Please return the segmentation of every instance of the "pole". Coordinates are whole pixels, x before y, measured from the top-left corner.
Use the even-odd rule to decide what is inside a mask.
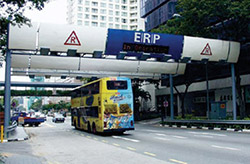
[[[7,31],[7,42],[6,47],[7,45],[6,59],[5,76],[5,86],[4,103],[5,112],[4,119],[4,137],[7,138],[7,128],[9,127],[10,117],[10,113],[11,95],[11,51],[9,49],[9,44],[8,46],[9,38],[9,29],[10,23],[9,23]]]
[[[174,102],[173,91],[173,78],[172,74],[169,75],[170,85],[170,106],[171,116],[171,120],[174,120],[174,109],[173,102],[174,104],[173,100]]]
[[[233,104],[233,120],[237,120],[237,116],[236,101],[236,90],[235,75],[235,69],[234,64],[231,64],[231,68],[232,82],[232,90]]]
[[[207,117],[209,120],[210,114],[209,99],[209,88],[208,73],[208,61],[206,64],[206,98],[207,112]]]
[[[3,143],[3,138],[4,134],[3,136],[4,130],[4,128],[2,124],[1,126],[1,138],[0,136],[1,140],[1,143]]]

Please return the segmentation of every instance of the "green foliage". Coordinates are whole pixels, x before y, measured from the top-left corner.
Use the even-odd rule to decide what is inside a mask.
[[[30,20],[26,17],[23,14],[24,10],[28,8],[29,9],[36,8],[34,9],[42,10],[44,6],[45,2],[49,1],[47,0],[1,0],[0,3],[1,10],[0,21],[1,26],[0,31],[0,48],[3,52],[4,53],[5,51],[6,39],[8,23],[10,23],[14,25],[18,25],[20,26],[24,24],[29,24]]]
[[[180,16],[174,17],[165,24],[154,30],[151,31],[154,32],[167,33],[174,34],[178,34],[192,36],[213,38],[217,38],[229,40],[234,40],[243,43],[249,40],[249,34],[250,28],[249,24],[250,16],[250,5],[249,0],[238,0],[240,1],[230,0],[179,0],[176,7],[178,12]]]
[[[32,103],[32,106],[31,104],[30,109],[38,110],[42,109],[42,99],[38,99],[36,102]]]

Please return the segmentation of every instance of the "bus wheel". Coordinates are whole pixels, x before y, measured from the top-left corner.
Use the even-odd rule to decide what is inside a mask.
[[[96,127],[94,122],[92,125],[92,131],[95,135],[96,131]]]
[[[75,130],[76,129],[78,129],[76,123],[76,121],[74,121]]]
[[[88,121],[88,126],[87,130],[90,134],[91,130],[91,127],[89,122]]]

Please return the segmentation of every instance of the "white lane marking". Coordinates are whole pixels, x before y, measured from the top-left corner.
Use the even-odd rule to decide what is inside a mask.
[[[127,149],[134,151],[136,151],[136,149],[131,147],[127,147]]]
[[[55,126],[45,123],[44,125],[45,125],[51,128],[54,128]]]
[[[156,130],[147,130],[145,129],[144,131],[157,133],[162,133],[164,131]]]
[[[172,137],[180,139],[186,139],[188,137],[178,136],[172,136]]]
[[[122,139],[127,141],[136,142],[136,143],[141,142],[139,140],[127,138],[118,136],[112,136],[113,138],[118,139]]]
[[[198,137],[211,138],[215,138],[213,136],[203,135],[195,135],[193,136]]]
[[[223,134],[207,133],[195,132],[189,132],[187,133],[194,134],[203,135],[207,135],[216,136],[223,137],[228,136]]]
[[[156,139],[167,141],[169,141],[171,139],[159,137],[153,137]]]
[[[212,147],[222,149],[231,150],[236,151],[240,151],[240,149],[228,147],[224,147],[215,145],[211,145]]]
[[[174,159],[169,159],[170,161],[182,164],[188,164],[185,162]]]
[[[201,133],[205,135],[210,135],[223,137],[228,136],[226,135],[220,134],[208,133]]]
[[[156,133],[156,135],[161,136],[167,136],[167,135],[159,133]]]
[[[155,158],[156,154],[148,152],[145,152],[143,153],[151,156],[154,156]]]

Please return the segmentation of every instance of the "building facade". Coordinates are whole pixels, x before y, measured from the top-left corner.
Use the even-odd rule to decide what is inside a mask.
[[[164,23],[168,21],[167,20],[171,19],[175,13],[176,12],[175,7],[177,3],[177,0],[141,0],[141,14],[142,18],[145,18],[145,30],[148,31],[153,30],[151,29],[155,28]]]
[[[98,27],[109,28],[129,30],[145,30],[144,23],[144,19],[140,17],[140,0],[68,0],[67,11],[67,20],[68,24],[72,24],[82,26]]]

